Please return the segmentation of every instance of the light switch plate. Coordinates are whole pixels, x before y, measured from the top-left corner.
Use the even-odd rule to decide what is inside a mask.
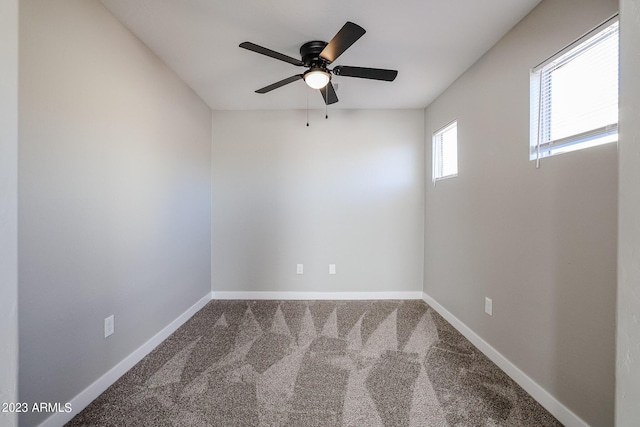
[[[104,337],[106,338],[114,333],[114,315],[112,315],[104,319]]]
[[[487,297],[485,299],[485,313],[491,316],[492,316],[492,299],[491,299]]]
[[[336,273],[336,265],[334,264],[329,264],[329,274],[331,275],[335,275]]]

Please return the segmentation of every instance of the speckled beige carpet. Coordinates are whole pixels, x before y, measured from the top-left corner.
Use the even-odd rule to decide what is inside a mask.
[[[423,301],[212,301],[71,421],[66,426],[299,426],[556,426],[560,424],[525,392]]]

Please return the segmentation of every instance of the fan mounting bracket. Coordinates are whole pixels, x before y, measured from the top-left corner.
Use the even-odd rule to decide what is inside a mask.
[[[323,41],[311,41],[302,45],[300,49],[300,53],[302,58],[302,61],[306,67],[317,66],[321,68],[325,68],[328,62],[321,58],[320,59],[320,54],[324,49],[327,43]]]

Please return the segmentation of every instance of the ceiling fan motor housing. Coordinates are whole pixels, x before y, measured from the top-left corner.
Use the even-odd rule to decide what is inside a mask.
[[[304,66],[309,67],[315,66],[321,68],[326,68],[327,62],[319,56],[324,49],[327,43],[323,41],[311,41],[301,45],[300,52]]]

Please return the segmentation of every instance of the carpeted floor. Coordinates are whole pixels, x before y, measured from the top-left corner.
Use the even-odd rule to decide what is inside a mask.
[[[303,426],[557,426],[562,425],[423,301],[212,301],[72,420],[66,426]]]

